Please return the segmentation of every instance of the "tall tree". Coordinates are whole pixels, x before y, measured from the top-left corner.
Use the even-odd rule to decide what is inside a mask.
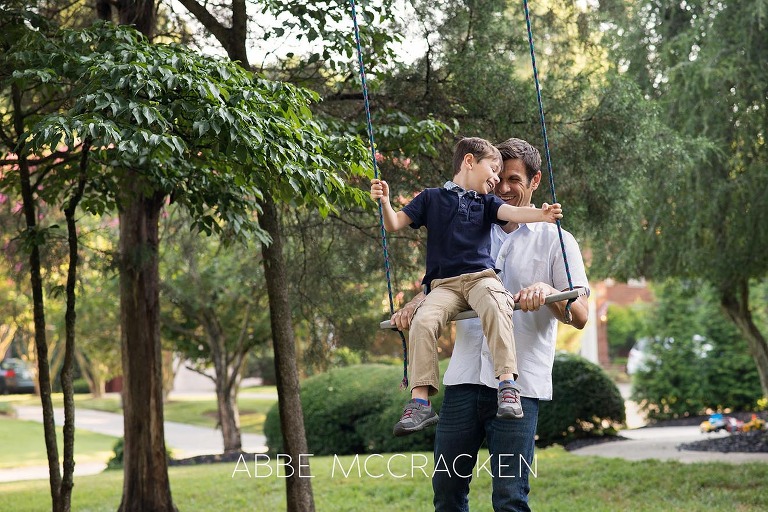
[[[43,412],[45,441],[48,460],[50,489],[53,511],[58,512],[70,511],[74,464],[74,404],[72,379],[74,366],[77,270],[79,245],[75,215],[86,186],[89,161],[89,141],[81,144],[76,158],[71,154],[60,153],[55,146],[36,153],[26,146],[29,126],[40,116],[57,109],[66,100],[67,86],[63,83],[61,88],[42,86],[34,79],[16,77],[16,73],[23,72],[29,57],[55,29],[21,3],[13,2],[3,10],[0,20],[3,74],[0,78],[0,88],[7,93],[4,119],[9,123],[0,130],[3,145],[2,164],[5,168],[0,185],[4,190],[17,192],[21,202],[25,225],[20,237],[28,258],[34,322],[34,340],[38,372],[38,384]],[[60,205],[64,212],[67,228],[65,341],[62,351],[60,382],[64,397],[63,464],[59,466],[59,451],[51,395],[55,372],[51,371],[47,331],[43,269],[44,247],[57,226],[46,226],[41,211],[46,206]]]
[[[612,260],[625,262],[620,270],[624,275],[644,275],[655,278],[671,276],[700,278],[715,286],[721,307],[745,337],[759,373],[763,392],[768,396],[768,342],[752,315],[751,281],[763,281],[768,273],[768,228],[759,215],[768,209],[768,147],[764,141],[768,126],[768,69],[765,65],[768,41],[764,34],[768,20],[764,2],[694,0],[685,2],[657,1],[610,2],[602,6],[611,17],[612,39],[615,43],[615,59],[659,107],[660,118],[689,143],[687,153],[676,155],[655,170],[649,183],[636,186],[644,192],[631,225],[635,235],[609,244]]]
[[[24,78],[73,84],[70,110],[43,118],[31,131],[27,144],[36,151],[63,144],[68,148],[81,147],[84,135],[93,140],[91,156],[95,193],[83,199],[83,207],[96,213],[115,207],[121,212],[120,251],[122,331],[124,368],[125,474],[121,510],[172,510],[163,436],[162,391],[159,333],[158,218],[168,195],[191,213],[197,229],[209,233],[225,230],[241,237],[252,231],[261,242],[269,240],[252,215],[255,199],[271,194],[295,195],[324,212],[332,211],[337,203],[362,201],[362,194],[345,186],[345,174],[365,173],[365,149],[354,139],[328,136],[322,125],[313,119],[307,105],[317,97],[308,91],[259,79],[233,64],[199,56],[179,46],[153,45],[130,29],[100,25],[85,31],[64,31],[60,41],[50,41],[35,54],[40,60],[23,72]]]
[[[260,226],[270,237],[262,243],[264,273],[268,295],[281,423],[285,449],[293,470],[286,480],[288,510],[306,512],[315,510],[310,478],[300,478],[300,457],[307,452],[306,438],[300,398],[299,372],[296,359],[295,336],[290,298],[290,284],[284,251],[285,238],[280,204],[302,202],[294,190],[273,188],[272,192],[260,198]],[[328,18],[337,22],[348,17],[347,5],[330,2],[302,2],[277,0],[263,2],[264,8],[277,14],[286,13],[294,16],[282,26],[276,27],[271,34],[281,36],[286,33],[285,25],[298,31],[295,36],[310,43],[324,43],[327,47],[302,59],[297,69],[307,69],[311,72],[295,74],[303,84],[323,82],[323,68],[318,64],[321,58],[330,59],[332,54],[345,53],[351,57],[353,46],[348,31],[331,29]],[[213,5],[195,0],[181,0],[183,4],[195,17],[219,42],[230,58],[247,68],[251,67],[247,51],[249,37],[245,0],[233,0],[218,12]],[[384,29],[371,25],[371,34],[380,34],[378,41],[380,45],[391,40]],[[391,12],[385,8],[379,11],[370,6],[367,11],[371,19],[381,19]],[[341,133],[338,123],[330,122],[330,127]],[[383,3],[384,7],[391,5],[388,1]]]
[[[192,369],[213,380],[217,399],[217,417],[223,438],[225,452],[236,452],[242,449],[239,412],[237,398],[246,358],[254,347],[266,345],[270,339],[267,302],[261,273],[258,249],[242,243],[226,243],[226,237],[207,237],[189,228],[189,222],[180,215],[170,215],[164,223],[164,249],[161,253],[162,272],[164,276],[161,288],[164,301],[162,327],[166,338],[173,341],[174,349],[193,363]],[[204,370],[213,366],[214,374],[210,377]]]

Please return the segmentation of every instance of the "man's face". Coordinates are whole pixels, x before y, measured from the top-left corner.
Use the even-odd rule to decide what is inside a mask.
[[[533,191],[537,189],[541,179],[541,174],[540,170],[528,183],[525,166],[522,160],[518,159],[508,160],[503,163],[503,168],[499,176],[499,182],[494,189],[494,193],[509,205],[514,206],[527,206],[531,204],[531,198]]]

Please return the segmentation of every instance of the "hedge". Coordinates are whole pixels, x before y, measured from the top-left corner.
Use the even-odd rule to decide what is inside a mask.
[[[365,364],[338,368],[302,381],[301,397],[309,452],[315,455],[432,451],[435,432],[434,428],[404,437],[393,437],[392,430],[410,396],[406,391],[400,390],[398,384],[402,376],[401,368],[389,365]],[[553,373],[555,385],[553,402],[541,402],[538,434],[540,444],[545,445],[561,442],[589,433],[607,434],[615,424],[624,422],[624,405],[617,388],[599,367],[581,358],[559,355],[556,359]],[[267,415],[264,428],[270,453],[283,452],[278,408],[276,403]],[[430,398],[439,413],[443,396],[441,392]],[[446,360],[441,363],[441,373],[448,366]]]
[[[392,431],[394,424],[399,420],[404,406],[410,398],[410,393],[399,388],[399,383],[402,378],[402,369],[397,366],[377,364],[365,364],[339,368],[308,378],[302,382],[301,396],[309,452],[315,455],[397,452],[404,451],[431,451],[434,440],[435,429],[431,428],[405,437],[394,437]],[[277,404],[267,414],[264,427],[268,447],[272,453],[282,453],[282,441]],[[430,398],[438,411],[442,400],[442,392]],[[441,365],[443,372],[447,362]]]
[[[538,428],[538,445],[545,446],[555,443],[566,444],[573,439],[598,435],[614,435],[617,427],[626,421],[624,401],[617,387],[600,367],[579,356],[560,352],[555,358],[553,370],[553,399],[549,401],[542,401],[540,405]]]

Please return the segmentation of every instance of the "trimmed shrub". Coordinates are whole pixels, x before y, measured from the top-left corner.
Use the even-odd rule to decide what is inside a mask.
[[[408,392],[399,389],[398,383],[402,375],[402,368],[388,365],[366,364],[339,368],[308,378],[302,382],[301,396],[309,452],[315,455],[382,453],[420,451],[432,451],[435,432],[434,427],[405,437],[393,437],[392,430],[410,396]],[[580,357],[561,353],[556,357],[553,370],[554,400],[550,402],[541,402],[538,431],[538,445],[545,446],[591,435],[605,435],[615,433],[615,427],[626,420],[623,400],[616,386],[599,367]],[[278,406],[274,404],[267,415],[264,426],[268,446],[271,454],[283,452]],[[439,413],[443,395],[442,391],[431,398],[433,405]],[[441,374],[446,370],[448,360],[441,362]]]
[[[114,443],[113,448],[114,455],[111,457],[107,463],[107,469],[123,469],[124,453],[124,439],[125,438],[121,437]]]
[[[392,428],[401,415],[403,406],[410,398],[408,391],[400,390],[398,384],[402,376],[402,368],[387,365],[366,364],[339,368],[309,378],[302,382],[301,396],[309,452],[315,455],[377,453],[407,451],[431,451],[434,440],[434,428],[404,437],[393,437]],[[272,453],[282,453],[282,436],[280,426],[278,406],[276,403],[267,415],[264,427],[268,447]],[[430,398],[438,411],[442,400],[442,392]],[[441,372],[446,368],[447,360],[441,366]]]
[[[88,394],[91,392],[90,387],[86,379],[80,378],[73,380],[73,392],[76,394]]]
[[[746,340],[720,309],[717,295],[712,286],[702,282],[670,280],[654,288],[658,303],[649,321],[657,335],[648,348],[645,368],[633,375],[633,397],[650,420],[664,420],[706,414],[713,410],[754,411],[757,407],[757,400],[763,395],[756,364]]]
[[[545,446],[556,443],[563,444],[578,438],[599,435],[614,435],[617,427],[625,421],[625,411],[624,402],[617,387],[600,367],[578,356],[560,352],[555,359],[553,370],[553,401],[541,401],[538,425],[538,445]]]

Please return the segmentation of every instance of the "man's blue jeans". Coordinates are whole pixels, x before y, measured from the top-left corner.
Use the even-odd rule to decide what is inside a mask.
[[[436,512],[469,512],[469,486],[483,441],[487,441],[490,463],[486,457],[479,458],[484,465],[478,472],[491,471],[493,476],[493,490],[492,503],[495,511],[529,511],[528,501],[530,468],[535,468],[534,455],[534,446],[539,404],[538,399],[521,398],[524,414],[522,419],[496,419],[497,403],[497,390],[482,385],[465,384],[446,387],[436,434],[434,451],[435,471],[433,478],[434,503]]]

